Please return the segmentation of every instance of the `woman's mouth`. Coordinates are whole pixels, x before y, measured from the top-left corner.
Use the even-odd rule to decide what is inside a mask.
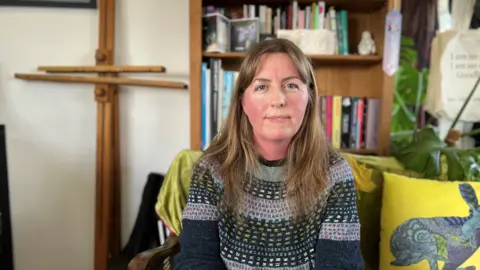
[[[267,120],[275,122],[280,122],[285,121],[289,119],[290,119],[290,117],[285,115],[276,115],[274,116],[270,116],[266,117]]]

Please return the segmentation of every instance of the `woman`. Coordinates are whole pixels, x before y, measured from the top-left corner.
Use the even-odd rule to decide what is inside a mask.
[[[303,52],[292,43],[283,39],[273,39],[252,46],[241,66],[230,107],[229,115],[221,131],[195,166],[186,207],[183,213],[183,229],[180,235],[180,252],[175,259],[175,269],[363,269],[363,261],[359,245],[360,227],[357,212],[353,177],[348,165],[331,147],[322,129],[318,114],[317,102],[318,94],[313,69]]]

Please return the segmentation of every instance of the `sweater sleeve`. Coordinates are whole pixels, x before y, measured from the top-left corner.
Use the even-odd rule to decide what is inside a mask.
[[[192,178],[187,199],[186,205],[182,214],[182,230],[179,236],[180,252],[175,257],[175,270],[182,270],[193,269],[198,270],[216,270],[225,269],[225,266],[220,256],[220,247],[218,229],[218,210],[217,205],[218,197],[212,174],[205,164],[198,163],[193,170]]]
[[[331,167],[330,178],[333,184],[331,191],[326,204],[326,208],[323,209],[321,226],[319,234],[319,238],[316,245],[316,269],[329,270],[349,270],[364,269],[364,262],[360,247],[360,224],[357,209],[356,194],[352,172],[347,162],[343,160]]]

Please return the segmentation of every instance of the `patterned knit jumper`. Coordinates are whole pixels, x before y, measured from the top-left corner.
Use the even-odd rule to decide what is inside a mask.
[[[223,197],[223,184],[222,177],[214,173],[215,163],[203,160],[195,167],[186,206],[183,213],[183,229],[180,235],[180,252],[175,258],[175,269],[295,269],[347,269],[351,270],[364,268],[359,242],[360,232],[353,177],[347,162],[338,157],[330,159],[329,176],[329,183],[323,194],[319,194],[318,212],[299,220],[292,220],[293,214],[287,204],[284,180],[285,164],[262,162],[260,173],[251,177],[245,184],[244,209],[241,220],[237,220],[234,214],[220,207],[220,201]]]

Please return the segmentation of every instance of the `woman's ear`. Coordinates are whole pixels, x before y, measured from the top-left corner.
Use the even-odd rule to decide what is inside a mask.
[[[240,94],[239,98],[239,102],[241,105],[243,111],[244,108],[244,101],[243,96],[244,95]]]

